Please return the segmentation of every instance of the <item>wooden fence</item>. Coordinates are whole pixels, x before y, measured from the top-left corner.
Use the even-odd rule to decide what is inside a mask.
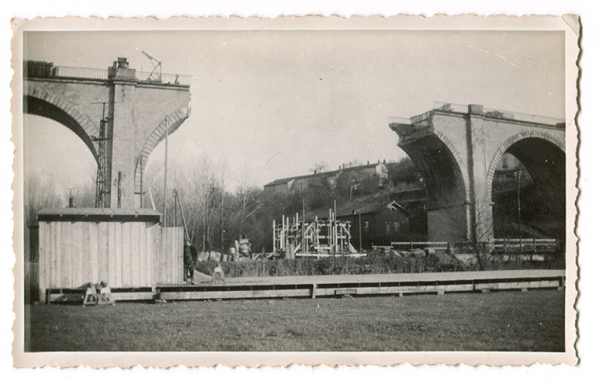
[[[496,254],[551,254],[555,253],[559,245],[559,241],[555,239],[532,239],[501,238],[486,242],[478,242],[478,245],[483,245],[487,251]],[[398,250],[406,250],[431,248],[440,251],[445,251],[449,248],[456,253],[473,252],[472,243],[464,242],[391,242],[391,248]]]
[[[162,229],[157,223],[120,221],[115,222],[59,221],[39,221],[39,265],[38,274],[39,294],[42,298],[47,288],[77,288],[89,283],[107,282],[110,287],[133,288],[152,286],[159,284],[177,284],[183,282],[183,228],[177,227]]]

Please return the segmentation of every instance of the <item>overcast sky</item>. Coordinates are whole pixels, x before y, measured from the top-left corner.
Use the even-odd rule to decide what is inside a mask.
[[[148,71],[153,67],[141,51],[145,50],[163,62],[163,73],[191,74],[192,115],[169,140],[171,164],[183,166],[205,153],[215,161],[226,159],[229,175],[227,183],[234,188],[245,171],[254,185],[261,186],[273,179],[308,173],[314,163],[326,162],[330,169],[351,161],[398,160],[406,155],[397,147],[398,137],[388,127],[387,116],[408,117],[428,111],[436,101],[464,104],[481,104],[487,107],[564,118],[564,42],[562,33],[548,32],[363,31],[254,31],[218,32],[38,32],[26,34],[25,59],[49,61],[55,65],[106,68],[118,57],[127,57],[132,68]],[[95,163],[84,144],[66,128],[41,117],[25,116],[26,171],[43,173],[59,180],[63,187],[76,187],[95,176]],[[151,155],[149,165],[155,167],[163,163],[163,143]]]

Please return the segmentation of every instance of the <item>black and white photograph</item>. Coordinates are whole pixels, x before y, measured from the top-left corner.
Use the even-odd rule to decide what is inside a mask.
[[[13,63],[15,96],[15,211],[17,271],[17,324],[23,332],[14,342],[23,364],[90,364],[84,356],[99,352],[116,364],[140,364],[130,356],[137,353],[214,356],[213,364],[248,365],[268,362],[240,356],[268,352],[274,364],[289,364],[305,356],[328,364],[461,363],[464,356],[470,364],[513,365],[536,363],[574,363],[576,278],[576,148],[577,18],[530,18],[495,27],[497,18],[482,20],[452,19],[447,28],[438,20],[335,20],[269,20],[213,20],[218,27],[189,27],[189,19],[128,27],[99,22],[85,29],[80,18],[67,27],[57,19],[23,23]],[[384,360],[356,360],[358,353],[382,354]],[[423,359],[426,354],[453,356],[444,361]],[[198,363],[197,357],[158,364]]]

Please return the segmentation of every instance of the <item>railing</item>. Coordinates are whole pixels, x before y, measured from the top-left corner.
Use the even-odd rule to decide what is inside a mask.
[[[41,61],[32,61],[26,60],[23,64],[23,71],[25,77],[47,77],[51,76],[53,65],[52,63]]]
[[[420,124],[425,121],[429,119],[431,115],[431,112],[425,112],[425,113],[411,117],[410,119],[410,123],[413,124]]]
[[[397,250],[403,250],[401,251],[416,249],[420,249],[431,248],[437,250],[447,250],[449,243],[447,242],[416,242],[413,241],[409,242],[391,242],[391,247]]]
[[[493,246],[493,254],[519,254],[521,253],[526,254],[530,253],[539,254],[543,254],[554,253],[558,247],[558,241],[555,239],[495,239]]]
[[[556,118],[537,115],[489,108],[481,108],[484,116],[488,118],[497,119],[503,119],[520,121],[551,125],[561,128],[565,128],[565,120],[560,118]],[[404,124],[409,125],[420,124],[429,119],[433,112],[438,111],[451,112],[465,114],[469,114],[469,106],[467,105],[434,101],[432,110],[419,115],[416,115],[409,118],[397,117],[392,116],[388,117],[388,124]]]
[[[433,110],[446,111],[451,112],[464,113],[468,113],[468,105],[459,104],[446,102],[437,101],[433,101]]]
[[[138,81],[162,84],[168,84],[183,85],[190,86],[192,77],[188,75],[168,74],[161,74],[154,72],[146,72],[136,71],[135,77]]]
[[[52,69],[52,77],[73,78],[97,79],[102,80],[108,80],[108,69],[85,68],[77,67],[57,66]]]
[[[407,118],[390,116],[388,118],[388,124],[404,124],[408,125],[411,124],[410,119],[411,118]]]
[[[87,79],[106,80],[110,79],[109,73],[109,69],[85,68],[80,67],[54,66],[52,63],[40,61],[24,61],[24,73],[25,77],[42,78],[74,78]],[[154,83],[159,84],[168,84],[190,86],[192,77],[188,75],[170,74],[161,74],[153,72],[149,72],[135,71],[135,79],[140,82]]]
[[[421,129],[427,127],[429,123],[425,123],[431,115],[431,112],[426,112],[426,113],[409,118],[395,117],[392,116],[388,117],[388,125],[394,124],[398,124],[410,126],[413,126],[414,130]]]
[[[478,242],[476,249],[484,249],[494,254],[502,255],[505,254],[509,255],[522,254],[554,254],[560,245],[557,239],[530,239],[508,238],[506,239],[495,239],[490,242]],[[473,243],[466,242],[391,242],[391,247],[396,250],[400,250],[425,249],[429,248],[441,251],[445,251],[450,249],[455,253],[463,254],[468,251],[474,251]]]
[[[564,128],[565,120],[563,119],[543,116],[524,113],[508,111],[501,110],[488,108],[484,108],[484,114],[486,117],[498,119],[510,119],[520,121],[530,122],[543,124],[554,125],[559,125],[563,124]]]

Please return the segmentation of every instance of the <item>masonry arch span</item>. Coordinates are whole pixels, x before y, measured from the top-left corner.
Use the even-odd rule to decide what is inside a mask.
[[[506,140],[496,153],[492,161],[487,179],[488,190],[493,204],[493,217],[495,228],[495,236],[499,238],[513,235],[517,237],[521,232],[522,237],[535,238],[565,238],[566,187],[565,178],[565,148],[564,143],[551,135],[532,132],[525,132],[513,136]],[[516,168],[509,171],[521,174],[519,185],[519,205],[518,202],[518,186],[516,177],[497,179],[495,175],[499,164],[506,153],[512,154],[521,164]],[[499,188],[499,181],[509,182],[512,186]],[[521,227],[519,221],[521,215]]]
[[[428,241],[442,241],[451,240],[456,236],[461,240],[465,240],[470,234],[472,227],[469,222],[469,201],[466,196],[468,187],[462,172],[461,157],[455,148],[445,136],[432,133],[410,142],[400,140],[399,146],[405,151],[424,174],[427,194]]]
[[[41,90],[28,88],[24,96],[23,103],[23,112],[29,114],[40,116],[53,120],[68,128],[76,134],[87,146],[98,163],[98,157],[96,147],[91,138],[98,135],[97,127],[83,114],[70,104],[56,96]]]

